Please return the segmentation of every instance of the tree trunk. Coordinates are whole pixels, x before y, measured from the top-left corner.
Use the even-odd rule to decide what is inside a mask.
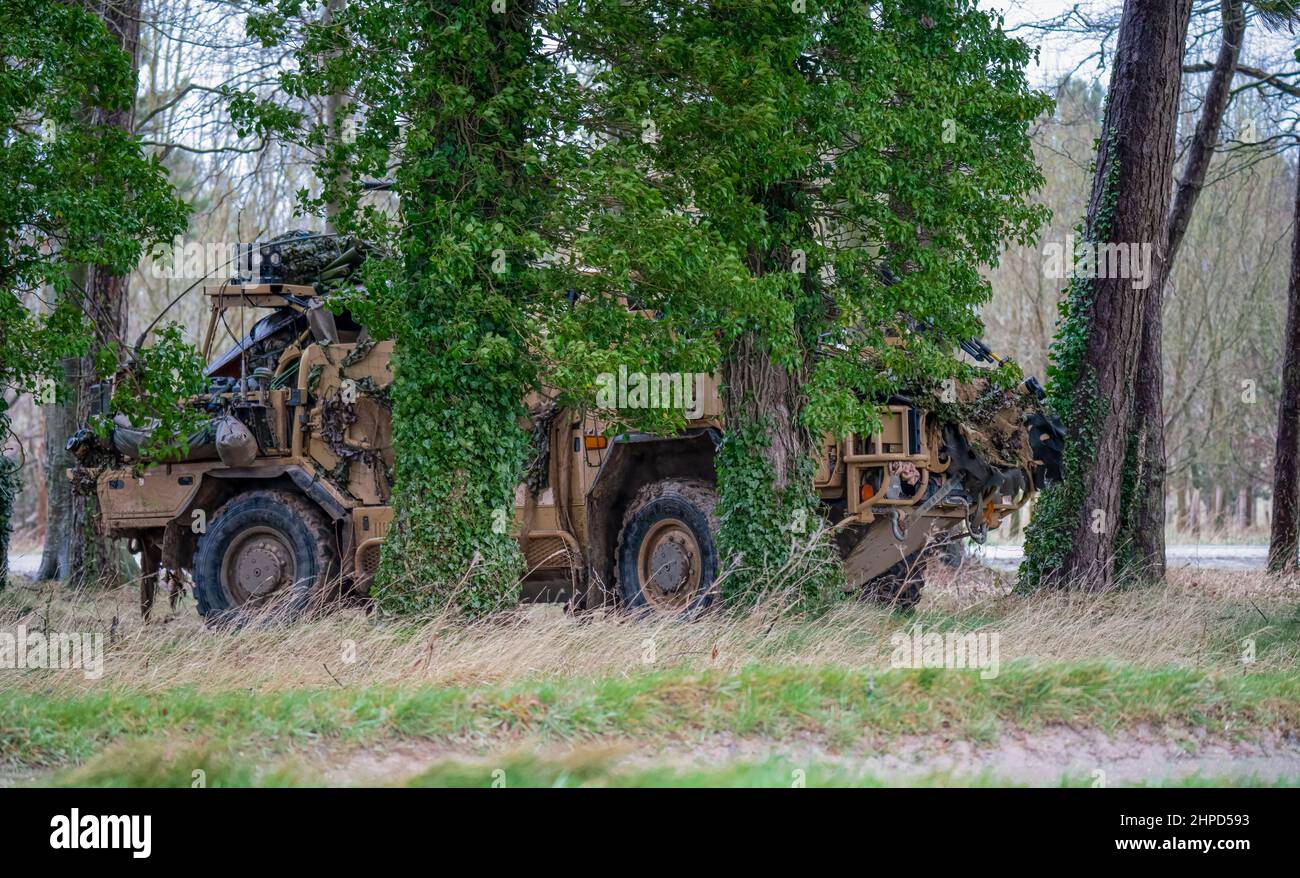
[[[1146,304],[1133,415],[1137,436],[1137,474],[1131,514],[1133,561],[1145,575],[1162,580],[1166,569],[1164,532],[1166,464],[1164,433],[1163,390],[1162,313],[1165,283],[1189,224],[1196,201],[1202,191],[1219,134],[1243,40],[1246,23],[1241,0],[1222,0],[1223,36],[1185,164],[1165,226],[1163,258],[1156,256],[1154,275]]]
[[[755,334],[745,334],[737,342],[724,362],[724,409],[727,413],[728,428],[742,429],[748,425],[762,425],[769,441],[762,455],[771,468],[773,490],[780,492],[795,483],[800,464],[808,460],[813,453],[811,438],[799,422],[802,406],[801,381],[775,362]]]
[[[1136,372],[1142,378],[1135,383],[1133,419],[1137,473],[1133,490],[1132,509],[1129,515],[1133,563],[1144,576],[1154,580],[1163,580],[1166,571],[1164,519],[1165,513],[1165,488],[1167,467],[1165,453],[1162,364],[1163,360],[1162,327],[1163,290],[1154,284],[1147,291],[1139,356]]]
[[[43,408],[35,408],[36,413],[41,420],[39,428],[42,443],[35,461],[36,465],[33,469],[35,487],[37,491],[37,507],[36,512],[35,535],[43,544],[48,525],[48,494],[46,480],[44,476],[45,471],[42,464],[46,454],[44,441],[45,431]]]
[[[1270,571],[1295,570],[1300,549],[1300,520],[1297,507],[1300,502],[1300,476],[1297,444],[1300,440],[1300,224],[1300,173],[1297,173],[1297,186],[1295,198],[1290,278],[1288,286],[1288,308],[1284,339],[1285,348],[1275,450],[1272,518],[1268,565]]]
[[[116,584],[134,577],[138,571],[124,541],[108,539],[100,534],[96,522],[98,507],[96,496],[91,485],[74,486],[71,494],[64,534],[66,542],[66,564],[61,564],[63,576],[71,585]],[[98,350],[116,341],[121,345],[126,333],[128,279],[91,267],[86,299],[94,309],[93,318],[96,329],[90,352],[80,360],[75,401],[75,424],[88,423],[92,400],[91,388],[97,381],[95,358]]]
[[[527,434],[520,427],[524,398],[534,385],[527,333],[520,331],[539,281],[525,266],[532,244],[526,241],[544,207],[524,156],[535,115],[506,94],[535,93],[530,71],[539,63],[532,37],[537,4],[513,0],[494,13],[487,4],[422,3],[409,5],[417,32],[411,66],[400,79],[413,110],[403,167],[423,170],[399,183],[408,228],[397,242],[410,282],[393,286],[406,315],[397,328],[396,343],[404,354],[393,385],[393,444],[398,454],[392,506],[398,511],[384,548],[381,577],[373,597],[385,612],[426,612],[431,605],[450,605],[475,616],[514,604],[524,559],[508,529],[494,526],[504,510],[511,509],[529,450]],[[442,260],[434,271],[432,251],[494,224],[500,228],[498,253],[475,242],[473,259]],[[450,23],[483,36],[488,52],[476,50],[469,40],[446,40],[441,29]],[[490,340],[501,343],[494,361],[469,354]],[[606,593],[595,576],[587,597],[601,603]],[[462,100],[447,102],[445,84],[454,78]],[[429,431],[425,426],[432,416],[455,429]],[[508,255],[500,271],[493,268],[498,255]]]
[[[1171,186],[1183,46],[1192,0],[1130,0],[1124,5],[1086,225],[1089,243],[1154,244],[1152,278],[1162,277],[1163,233]],[[1093,436],[1084,460],[1089,464],[1081,475],[1082,503],[1059,579],[1092,588],[1107,588],[1115,582],[1115,555],[1122,534],[1125,466],[1131,448],[1136,371],[1143,342],[1143,325],[1152,288],[1137,290],[1129,277],[1099,277],[1091,282],[1088,332],[1080,376],[1093,382],[1092,393],[1075,392],[1073,421]],[[1085,436],[1074,436],[1072,441],[1089,441]],[[1153,377],[1143,374],[1141,384]]]
[[[781,586],[773,575],[784,567],[794,548],[790,534],[811,534],[814,522],[810,474],[806,469],[814,454],[812,438],[801,422],[804,379],[775,361],[763,341],[751,332],[736,339],[722,364],[724,410],[727,414],[727,432],[717,458],[721,528],[718,539],[724,563],[739,565],[728,577],[723,596],[728,600],[756,595],[766,588]]]
[[[815,444],[802,419],[810,360],[806,346],[792,369],[776,361],[761,337],[746,332],[734,342],[721,363],[727,430],[719,455],[718,478],[720,511],[723,522],[718,541],[726,558],[743,558],[743,573],[728,578],[732,590],[725,597],[751,592],[773,583],[750,575],[781,567],[791,552],[791,532],[805,533],[799,522],[811,527],[815,502],[809,470]],[[751,194],[775,229],[802,221],[796,187],[785,183],[760,188]],[[746,266],[753,277],[791,270],[793,252],[788,241],[777,239],[774,244],[750,243]],[[820,297],[820,293],[808,282],[815,269],[809,265],[800,288],[802,295]]]
[[[70,544],[69,533],[72,511],[72,491],[67,472],[75,463],[65,449],[65,444],[76,429],[76,405],[74,400],[64,404],[44,406],[45,435],[44,440],[44,476],[48,498],[48,513],[41,561],[36,576],[37,581],[70,578],[69,553]],[[80,387],[79,373],[82,361],[76,359],[65,359],[63,363],[64,381],[68,388]]]
[[[1218,140],[1246,28],[1242,0],[1222,0],[1221,13],[1223,32],[1219,49],[1183,171],[1178,183],[1166,226],[1166,267],[1172,265],[1190,223],[1194,207],[1202,191]]]
[[[100,581],[118,581],[135,576],[135,565],[123,542],[105,539],[98,533],[95,522],[97,501],[93,491],[73,490],[66,506],[65,520],[61,526],[60,577],[77,586]],[[97,382],[96,363],[99,352],[116,343],[121,351],[126,349],[128,277],[112,275],[102,268],[90,266],[85,270],[84,306],[95,331],[87,354],[81,358],[70,386],[74,395],[69,404],[72,430],[86,423],[90,413],[92,386]],[[131,58],[132,73],[138,71],[141,0],[98,0],[91,5],[119,46]],[[112,110],[92,109],[92,121],[134,132],[135,104],[133,87],[132,99],[126,108]],[[52,475],[62,476],[62,467]]]

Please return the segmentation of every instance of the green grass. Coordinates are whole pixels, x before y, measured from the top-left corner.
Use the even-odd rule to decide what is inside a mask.
[[[39,781],[44,786],[133,788],[141,787],[164,788],[206,787],[222,788],[316,786],[321,784],[291,763],[267,769],[261,763],[233,750],[213,745],[198,745],[178,749],[156,741],[111,748],[91,759],[87,764],[59,771]]]
[[[1204,729],[1236,739],[1267,730],[1300,731],[1300,674],[1265,672],[1236,676],[1210,675],[1182,668],[1155,669],[1108,663],[1046,664],[1019,662],[1005,665],[998,677],[984,681],[977,671],[903,670],[874,674],[850,669],[754,666],[734,674],[676,669],[632,677],[613,676],[594,679],[551,678],[480,687],[334,688],[276,692],[172,690],[156,694],[108,689],[69,696],[18,690],[0,691],[0,760],[11,765],[52,767],[83,761],[111,746],[134,742],[215,741],[224,750],[251,750],[265,755],[318,746],[343,746],[388,740],[497,743],[520,739],[575,743],[602,737],[672,741],[719,733],[783,740],[801,732],[819,736],[831,747],[849,746],[867,735],[882,741],[904,734],[937,733],[982,741],[994,740],[1005,727],[1032,729],[1055,723],[1112,730],[1143,724]]]

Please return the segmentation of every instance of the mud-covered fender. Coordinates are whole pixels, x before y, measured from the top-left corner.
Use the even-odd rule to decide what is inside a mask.
[[[692,428],[677,436],[663,436],[645,433],[622,434],[613,438],[586,494],[587,528],[587,585],[581,605],[588,609],[613,604],[615,597],[613,558],[619,527],[625,507],[645,484],[672,478],[689,478],[715,482],[714,457],[723,436],[715,427]]]

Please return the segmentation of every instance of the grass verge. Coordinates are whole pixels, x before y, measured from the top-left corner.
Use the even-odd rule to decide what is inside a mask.
[[[778,739],[810,733],[834,748],[886,741],[899,735],[936,733],[989,742],[1006,726],[1032,730],[1052,723],[1112,730],[1145,725],[1200,729],[1235,740],[1268,731],[1286,735],[1300,731],[1300,675],[1270,672],[1237,676],[1212,676],[1185,668],[1152,669],[1107,663],[1047,664],[1016,662],[986,681],[977,671],[903,670],[874,673],[854,669],[750,666],[735,674],[674,669],[628,677],[526,680],[489,686],[307,689],[264,693],[251,691],[205,692],[190,688],[150,693],[106,689],[59,697],[18,689],[0,693],[0,759],[18,766],[53,766],[86,759],[115,742],[203,738],[232,748],[272,753],[325,744],[345,745],[404,738],[471,745],[529,737],[543,741],[577,742],[609,736],[661,740],[720,733]]]

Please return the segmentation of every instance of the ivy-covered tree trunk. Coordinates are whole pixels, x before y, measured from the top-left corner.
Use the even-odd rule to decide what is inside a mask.
[[[721,541],[725,564],[735,564],[724,588],[726,598],[749,596],[776,584],[765,579],[786,563],[796,542],[805,541],[814,521],[815,498],[811,487],[813,442],[801,419],[805,401],[803,387],[807,373],[801,365],[795,372],[774,360],[770,350],[751,332],[735,340],[722,365],[726,435],[717,462],[721,517]]]
[[[794,371],[774,361],[770,351],[753,333],[747,333],[736,340],[723,365],[725,392],[725,408],[728,432],[743,433],[754,425],[763,425],[768,438],[761,451],[755,450],[755,458],[761,458],[770,474],[771,486],[777,493],[800,483],[807,467],[803,465],[813,448],[810,435],[800,422],[804,398],[802,389],[807,373],[802,363]]]
[[[814,471],[814,439],[804,419],[814,339],[805,338],[802,328],[812,322],[810,310],[824,311],[820,290],[809,279],[819,268],[795,262],[799,242],[811,238],[811,206],[792,182],[759,186],[753,197],[761,205],[771,244],[751,243],[745,261],[750,275],[756,279],[784,273],[794,315],[801,319],[788,330],[794,347],[782,356],[754,332],[744,332],[733,341],[722,362],[725,438],[717,460],[720,518],[720,543],[726,564],[735,565],[724,582],[725,598],[752,598],[768,589],[797,588],[802,594],[791,595],[806,606],[833,580],[835,568],[830,562],[829,547],[811,545],[818,505],[812,482]],[[807,551],[809,555],[791,568],[792,553]]]
[[[1288,286],[1288,308],[1284,339],[1284,356],[1275,450],[1273,490],[1273,505],[1268,564],[1269,571],[1295,570],[1300,552],[1300,174],[1298,176],[1295,200],[1290,276]]]
[[[1138,366],[1134,418],[1137,454],[1132,509],[1127,521],[1135,568],[1152,579],[1162,579],[1165,573],[1166,459],[1164,435],[1162,318],[1164,285],[1191,220],[1192,213],[1203,187],[1220,131],[1246,27],[1242,0],[1222,0],[1221,13],[1223,28],[1219,50],[1165,228],[1163,270],[1153,278],[1145,308],[1142,347]]]
[[[1066,479],[1046,491],[1027,535],[1022,588],[1049,582],[1100,589],[1112,586],[1133,548],[1122,543],[1137,474],[1130,465],[1137,441],[1133,429],[1135,382],[1151,377],[1137,375],[1148,296],[1154,291],[1136,289],[1132,277],[1075,277],[1066,295],[1066,312],[1054,351],[1051,400],[1067,427]],[[1171,186],[1183,46],[1191,9],[1191,0],[1127,0],[1121,21],[1088,212],[1083,231],[1083,247],[1108,244],[1151,248],[1151,277],[1162,275],[1164,225]]]
[[[392,279],[403,317],[398,323],[393,396],[397,462],[394,503],[399,515],[385,549],[385,571],[376,593],[381,606],[393,611],[418,611],[449,604],[480,615],[516,602],[523,561],[511,533],[516,485],[521,481],[529,437],[521,428],[523,400],[535,381],[521,332],[532,278],[530,240],[537,186],[528,176],[528,123],[537,106],[532,84],[537,63],[532,4],[514,2],[498,13],[490,5],[438,2],[412,10],[426,46],[415,53],[407,153],[397,176],[406,230],[401,245],[406,274]]]

